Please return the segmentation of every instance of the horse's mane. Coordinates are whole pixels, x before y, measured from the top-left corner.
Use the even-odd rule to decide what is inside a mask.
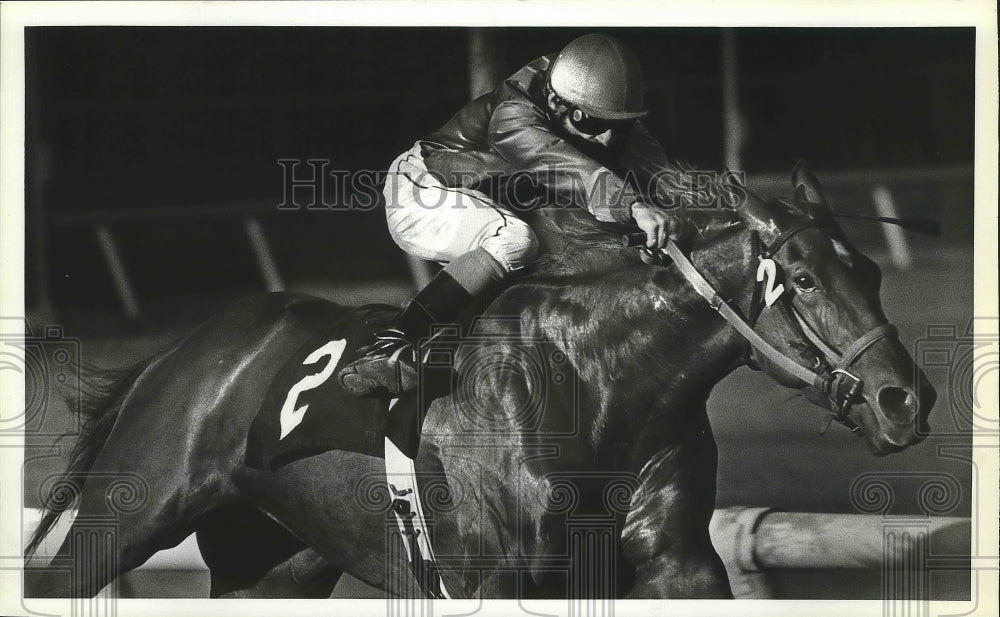
[[[638,251],[622,249],[622,235],[641,232],[635,224],[610,223],[598,221],[590,213],[578,208],[540,209],[526,218],[540,240],[540,252],[528,278],[571,277],[602,273],[642,263]],[[717,238],[724,232],[744,226],[731,209],[713,208],[698,210],[687,210],[682,214],[688,223],[687,239],[693,249]]]
[[[575,207],[549,207],[534,211],[525,217],[536,233],[541,245],[540,256],[532,269],[530,278],[569,276],[599,273],[640,262],[638,250],[622,250],[621,235],[640,231],[635,224],[608,223],[599,221],[583,209]],[[664,167],[646,170],[651,176],[665,179],[656,183],[654,201],[670,203],[678,210],[677,214],[687,222],[687,239],[692,249],[712,241],[722,233],[744,225],[733,209],[734,204],[725,206],[718,197],[732,189],[734,180],[708,180],[695,172],[693,167],[682,162],[671,162]],[[788,206],[775,201],[768,205],[786,211]]]

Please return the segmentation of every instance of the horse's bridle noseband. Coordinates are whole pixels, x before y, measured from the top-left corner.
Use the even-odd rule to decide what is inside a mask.
[[[853,433],[860,433],[861,429],[849,416],[850,408],[860,401],[864,390],[864,381],[849,371],[850,366],[878,341],[898,334],[896,327],[888,323],[876,326],[853,342],[841,353],[822,339],[789,300],[789,294],[782,294],[775,303],[793,330],[798,331],[817,353],[816,368],[805,367],[778,350],[755,331],[754,326],[765,306],[763,285],[759,280],[755,285],[746,318],[718,294],[714,287],[708,282],[676,244],[671,240],[661,252],[656,253],[644,247],[644,261],[662,264],[662,254],[669,255],[686,279],[705,300],[735,329],[746,339],[748,365],[757,368],[754,354],[761,354],[784,371],[799,378],[805,385],[806,396],[815,403],[832,410],[834,420],[849,428]],[[767,247],[756,232],[752,233],[754,253],[759,260],[770,259],[791,237],[808,228],[830,228],[821,221],[811,218],[799,222],[785,230]],[[642,245],[646,237],[644,233],[625,235],[622,243],[627,246]]]
[[[792,329],[798,331],[818,353],[816,370],[807,369],[813,376],[807,380],[807,394],[811,400],[831,410],[834,419],[856,433],[861,431],[860,427],[849,418],[850,408],[860,400],[864,390],[864,381],[849,371],[850,366],[865,352],[881,339],[897,336],[899,332],[893,324],[886,323],[876,326],[858,338],[842,353],[826,342],[815,330],[792,303],[789,294],[783,294],[777,301],[780,311]],[[752,232],[753,252],[758,260],[771,259],[787,241],[803,230],[811,228],[831,229],[821,221],[811,218],[799,222],[785,230],[767,247],[756,232]],[[755,285],[748,312],[749,322],[752,329],[765,306],[763,298],[762,283],[758,281]],[[759,349],[747,338],[749,366],[756,368],[753,353]],[[787,370],[787,363],[798,364],[782,354],[777,364]],[[787,371],[794,374],[798,371]]]

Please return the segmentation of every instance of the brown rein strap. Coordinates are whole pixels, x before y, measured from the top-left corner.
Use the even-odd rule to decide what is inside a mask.
[[[786,372],[797,377],[805,384],[818,390],[832,394],[838,417],[843,422],[843,416],[855,396],[859,395],[862,382],[846,371],[864,352],[881,339],[895,336],[899,333],[894,325],[887,323],[874,327],[856,340],[842,353],[827,344],[789,302],[791,312],[804,335],[825,357],[828,370],[815,371],[799,364],[785,355],[760,336],[741,314],[724,300],[680,249],[673,240],[669,240],[662,252],[669,255],[687,281],[739,334],[745,338],[750,346]],[[761,257],[768,257],[775,254],[787,240],[804,229],[822,225],[814,220],[805,220],[787,229],[768,247],[761,252]],[[854,380],[853,393],[843,400],[838,401],[836,391],[845,376]],[[640,246],[646,237],[644,233],[623,235],[623,246]]]
[[[705,300],[735,329],[742,335],[756,352],[762,354],[787,373],[796,376],[808,388],[826,398],[833,414],[832,418],[845,426],[856,434],[861,434],[861,428],[848,417],[849,409],[862,395],[864,382],[846,370],[865,350],[880,340],[896,334],[896,328],[890,324],[879,325],[860,337],[841,355],[823,341],[793,307],[792,311],[806,336],[826,357],[827,365],[820,371],[814,371],[795,362],[763,339],[743,317],[724,300],[671,239],[663,251],[670,256],[684,277]],[[809,226],[804,224],[796,232]]]
[[[669,240],[663,251],[670,256],[684,277],[711,306],[759,352],[763,354],[771,361],[790,374],[794,375],[807,384],[815,385],[823,376],[791,360],[759,335],[717,292],[683,253],[673,240]]]
[[[749,347],[746,360],[753,367],[755,363],[752,351],[762,354],[787,373],[795,376],[805,384],[807,389],[823,399],[813,401],[831,408],[833,418],[858,434],[862,429],[847,416],[851,407],[859,400],[863,392],[865,382],[847,370],[866,351],[881,339],[899,336],[896,327],[888,323],[876,326],[849,345],[842,354],[823,340],[788,299],[787,295],[778,298],[782,311],[823,356],[816,371],[804,367],[783,354],[757,334],[753,325],[765,305],[760,284],[760,270],[748,311],[749,322],[723,299],[680,250],[672,239],[662,251],[670,256],[685,278],[706,301],[746,340]],[[807,228],[827,226],[816,219],[810,218],[798,222],[780,233],[769,246],[763,246],[758,235],[753,232],[754,253],[764,266],[772,258],[790,238]],[[940,222],[924,219],[909,219],[864,215],[839,215],[833,217],[869,220],[898,225],[905,229],[936,236],[940,234]],[[646,239],[645,233],[633,233],[622,236],[623,246],[642,246]],[[642,259],[648,263],[661,263],[660,255],[646,248]],[[773,298],[765,303],[771,306]]]

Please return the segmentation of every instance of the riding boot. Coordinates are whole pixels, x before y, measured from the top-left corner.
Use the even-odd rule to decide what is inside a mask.
[[[418,378],[417,346],[420,339],[428,336],[432,324],[451,322],[476,300],[487,301],[498,292],[507,271],[485,249],[479,248],[455,259],[442,269],[399,313],[388,329],[375,333],[373,342],[359,349],[360,357],[342,368],[338,373],[338,380],[343,390],[358,396],[374,395],[395,396],[416,387]]]

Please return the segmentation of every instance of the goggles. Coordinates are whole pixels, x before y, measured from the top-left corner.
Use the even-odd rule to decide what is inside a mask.
[[[609,120],[590,116],[578,108],[574,107],[569,113],[569,122],[575,129],[584,134],[589,135],[598,135],[606,132],[610,130],[621,131],[625,131],[631,128],[637,119],[633,118],[620,120]]]

